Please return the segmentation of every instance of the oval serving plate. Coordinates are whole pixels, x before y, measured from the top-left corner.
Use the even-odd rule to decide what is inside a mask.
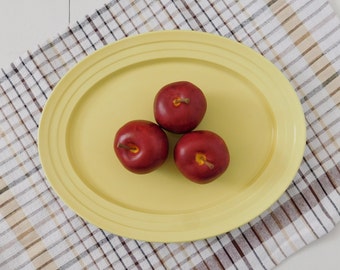
[[[259,215],[279,198],[291,182],[299,167],[305,147],[305,121],[302,109],[294,90],[277,68],[263,57],[246,46],[219,36],[206,33],[175,30],[149,33],[123,39],[95,52],[76,65],[57,85],[48,100],[42,114],[38,138],[40,159],[45,173],[53,188],[64,202],[79,215],[91,223],[110,232],[130,238],[148,241],[165,242],[191,241],[221,234],[240,226]],[[115,133],[125,122],[135,119],[147,119],[153,121],[153,98],[164,84],[180,80],[187,80],[199,86],[207,98],[208,107],[205,117],[197,129],[209,129],[219,134],[229,146],[231,161],[228,170],[214,182],[204,185],[195,184],[185,179],[177,170],[172,159],[172,149],[179,135],[169,134],[170,146],[169,158],[163,166],[150,174],[136,175],[124,169],[114,154],[112,144]]]

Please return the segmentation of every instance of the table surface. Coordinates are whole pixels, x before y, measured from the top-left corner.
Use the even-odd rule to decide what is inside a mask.
[[[94,10],[107,2],[107,0],[68,0],[50,1],[43,0],[15,1],[5,0],[0,2],[0,31],[2,38],[0,45],[0,68],[4,68],[27,50],[34,49],[36,45],[44,43],[47,39],[51,39],[66,29],[68,25],[82,19],[87,14],[91,14]],[[331,270],[340,269],[340,258],[339,254],[340,246],[340,224],[338,224],[335,229],[328,234],[304,248],[286,260],[275,269],[282,270],[290,269],[309,270],[320,269]],[[340,17],[340,0],[331,0],[330,3]]]

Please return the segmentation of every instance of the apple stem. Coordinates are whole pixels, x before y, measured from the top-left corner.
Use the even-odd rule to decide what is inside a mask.
[[[190,98],[176,98],[173,100],[173,104],[176,106],[178,106],[182,103],[189,104],[190,102]]]
[[[139,150],[139,148],[135,145],[130,144],[126,145],[126,144],[119,143],[118,142],[117,147],[125,149],[131,151],[133,153],[137,153]]]
[[[208,166],[209,169],[213,169],[214,168],[214,164],[208,161],[205,154],[201,153],[196,153],[195,159],[198,164],[200,165],[204,165]]]
[[[210,162],[206,160],[204,163],[206,164],[204,165],[206,165],[210,168],[208,169],[212,169],[210,170],[214,169],[214,164],[213,164]]]

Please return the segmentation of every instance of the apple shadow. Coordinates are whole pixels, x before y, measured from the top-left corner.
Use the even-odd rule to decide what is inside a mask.
[[[175,182],[176,181],[180,179],[184,177],[182,175],[176,166],[173,154],[175,146],[177,142],[183,135],[184,134],[177,134],[164,130],[168,138],[169,145],[169,149],[168,156],[164,164],[160,167],[159,172],[160,173],[168,176],[171,175]]]

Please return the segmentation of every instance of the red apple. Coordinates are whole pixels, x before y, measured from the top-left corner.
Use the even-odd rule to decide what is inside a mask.
[[[203,184],[211,182],[225,172],[229,164],[230,158],[228,149],[226,144],[220,136],[213,132],[205,130],[198,131],[192,131],[182,136],[178,141],[174,149],[174,158],[176,166],[183,175],[190,180],[196,183]]]
[[[145,120],[135,120],[127,123],[118,130],[115,136],[113,148],[118,158],[124,167],[130,171],[139,174],[143,174],[151,172],[161,166],[165,161],[168,155],[168,141],[167,136],[163,130],[155,123]]]
[[[198,87],[191,83],[186,81],[181,81],[168,84],[161,88],[157,94],[154,101],[154,116],[157,123],[163,128],[174,133],[186,133],[196,128],[203,118],[207,108],[207,104],[206,99],[202,91]]]

